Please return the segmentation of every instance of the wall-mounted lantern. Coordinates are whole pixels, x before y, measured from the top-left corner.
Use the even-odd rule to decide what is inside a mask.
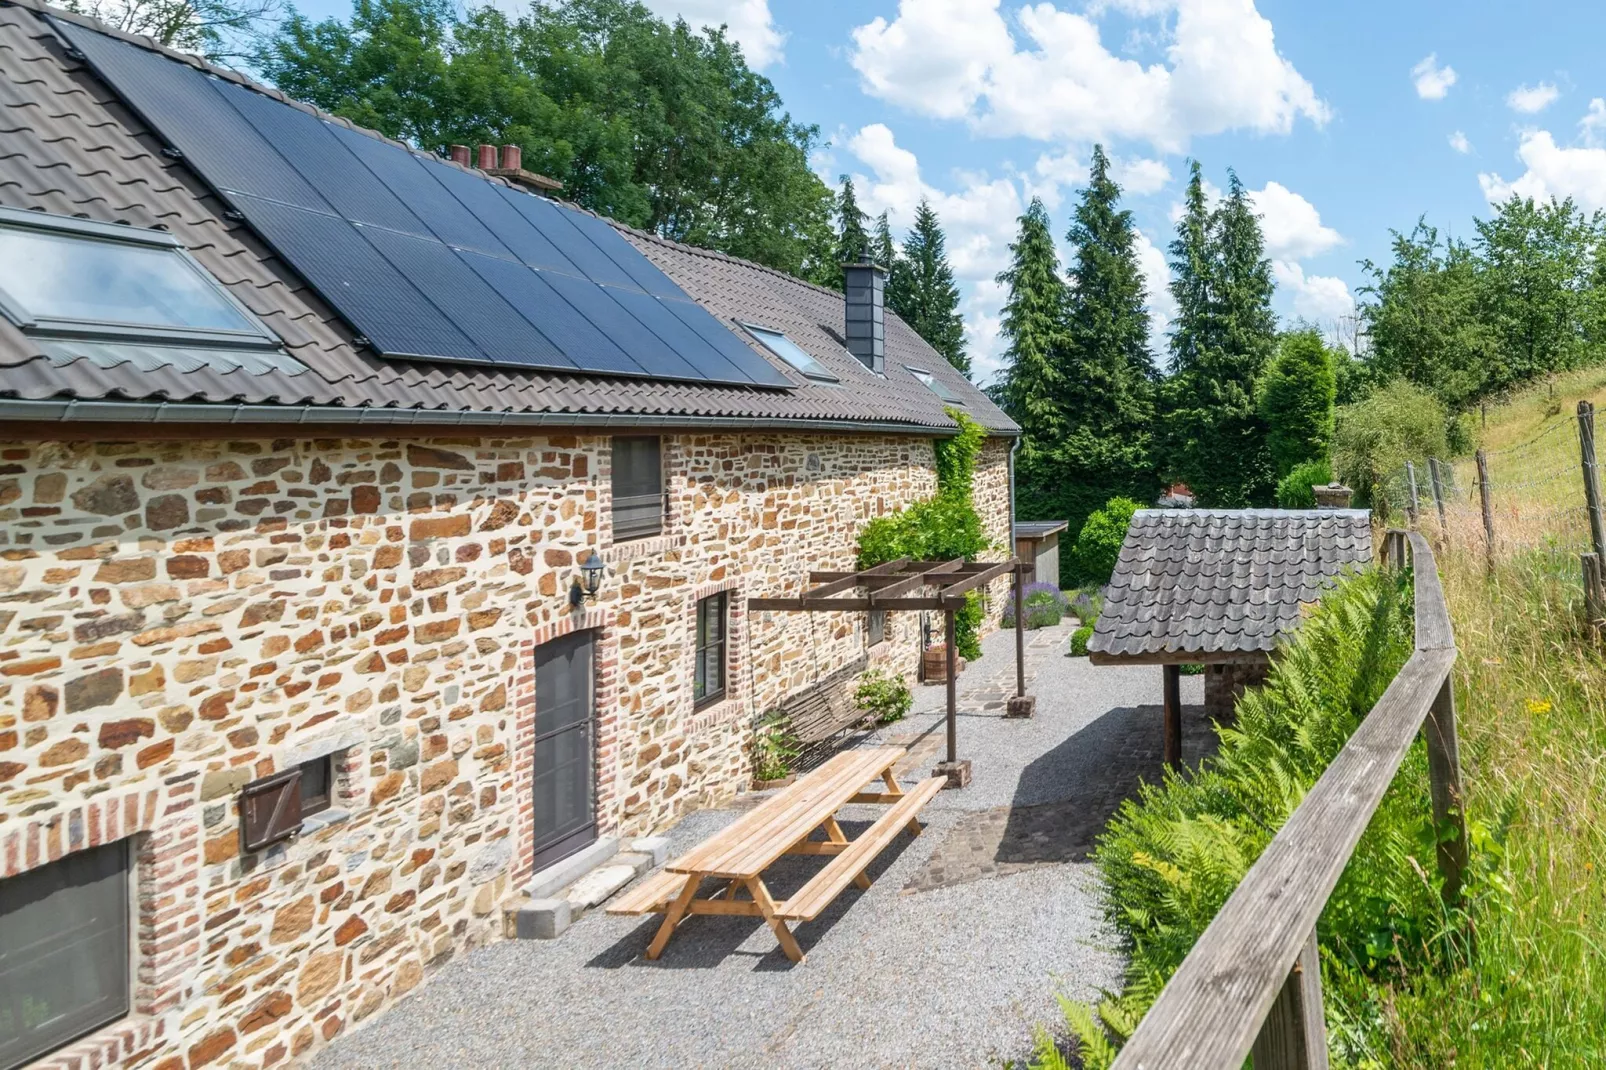
[[[579,566],[581,577],[576,579],[570,589],[570,605],[577,608],[588,598],[595,600],[599,592],[606,565],[594,549]]]

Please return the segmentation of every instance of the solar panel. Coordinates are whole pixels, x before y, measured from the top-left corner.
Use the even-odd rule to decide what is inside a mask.
[[[158,53],[72,23],[51,21],[129,105],[234,207],[269,246],[382,355],[616,375],[783,387],[790,381],[699,306],[606,222],[351,129]]]

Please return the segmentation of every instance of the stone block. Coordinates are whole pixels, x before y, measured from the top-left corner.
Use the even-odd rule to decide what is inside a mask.
[[[632,840],[629,846],[631,851],[651,856],[653,867],[661,866],[667,861],[669,852],[669,839],[665,836],[640,837]]]
[[[510,935],[515,939],[555,939],[568,928],[572,920],[572,909],[570,901],[565,898],[535,898],[521,900],[512,908],[513,922]]]
[[[1005,718],[1030,718],[1035,715],[1036,701],[1035,696],[1029,695],[1008,697],[1006,707]]]
[[[611,860],[618,852],[618,839],[611,837],[605,837],[576,853],[534,874],[526,888],[527,894],[533,899],[551,898],[591,870]]]
[[[615,863],[591,870],[567,889],[564,895],[575,912],[580,912],[600,904],[635,879],[637,872],[633,865]]]
[[[948,781],[945,790],[965,787],[971,782],[971,760],[964,759],[954,762],[941,762],[932,770],[932,775],[946,777]]]

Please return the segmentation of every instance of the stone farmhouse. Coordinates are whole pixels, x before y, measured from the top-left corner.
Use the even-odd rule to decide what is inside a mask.
[[[1000,559],[1010,551],[1012,423],[881,304],[880,269],[850,265],[845,296],[756,265],[639,233],[538,195],[514,151],[481,147],[478,168],[418,153],[220,70],[27,0],[0,0],[0,878],[0,1066],[267,1067],[296,1061],[417,986],[437,964],[503,933],[502,908],[543,868],[600,840],[646,835],[749,786],[753,722],[787,696],[858,660],[912,675],[921,657],[917,615],[746,613],[746,598],[799,593],[811,569],[850,569],[862,525],[935,491],[933,440],[955,432],[954,405],[988,428],[974,495]]]

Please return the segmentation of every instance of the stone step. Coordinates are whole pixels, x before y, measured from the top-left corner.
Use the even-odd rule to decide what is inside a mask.
[[[667,860],[668,840],[664,837],[648,837],[631,841],[631,851],[609,854],[565,886],[538,897],[520,896],[504,905],[504,935],[511,939],[555,939],[587,912],[605,902],[637,878]]]

